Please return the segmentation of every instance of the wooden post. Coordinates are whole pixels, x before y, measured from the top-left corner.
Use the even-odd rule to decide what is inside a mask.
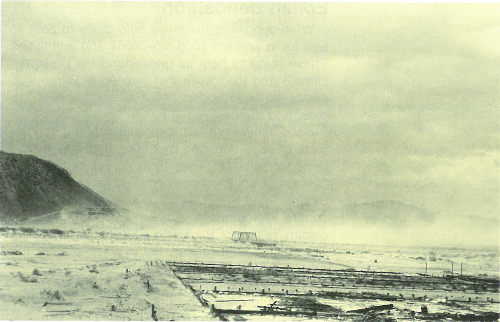
[[[426,261],[425,272],[426,276],[427,275],[428,267],[428,265]]]
[[[158,320],[156,314],[155,306],[156,305],[152,304],[152,317],[154,321],[157,321]]]
[[[453,276],[453,272],[454,264],[452,260],[451,265],[451,273]]]
[[[460,272],[460,276],[462,276],[463,270],[463,264],[461,261]]]

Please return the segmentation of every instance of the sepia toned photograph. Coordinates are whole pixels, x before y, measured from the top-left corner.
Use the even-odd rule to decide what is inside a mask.
[[[0,320],[73,321],[289,321],[320,320],[343,321],[496,321],[500,320],[500,3],[192,2],[1,1],[0,278]]]

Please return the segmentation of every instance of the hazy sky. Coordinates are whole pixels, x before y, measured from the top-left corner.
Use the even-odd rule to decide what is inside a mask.
[[[285,205],[293,201],[333,205],[382,199],[393,199],[448,214],[499,216],[500,169],[500,5],[356,4],[318,4],[110,3],[2,2],[2,150],[30,154],[54,161],[70,171],[73,177],[106,197],[120,204],[194,201],[208,203]]]

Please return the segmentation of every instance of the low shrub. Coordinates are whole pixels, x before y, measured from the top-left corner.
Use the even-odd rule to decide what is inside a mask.
[[[22,255],[24,254],[20,251],[16,250],[12,251],[3,251],[2,250],[1,255]]]
[[[44,290],[41,291],[40,294],[50,300],[62,300],[63,298],[63,297],[60,291],[58,290],[53,291],[49,289],[49,290],[44,289]]]
[[[33,233],[36,231],[32,228],[28,227],[20,227],[19,230],[24,233]]]
[[[37,278],[33,277],[24,276],[21,272],[18,272],[18,276],[21,281],[28,283],[36,283],[38,282]]]
[[[61,235],[64,234],[64,231],[63,231],[59,229],[53,228],[54,229],[50,229],[49,232],[53,234],[57,234]]]

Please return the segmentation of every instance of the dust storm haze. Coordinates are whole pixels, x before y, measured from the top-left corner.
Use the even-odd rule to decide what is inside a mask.
[[[121,216],[84,224],[100,229],[187,235],[229,236],[234,229],[256,231],[261,238],[352,243],[465,246],[497,245],[499,239],[500,151],[500,41],[500,7],[496,5],[379,4],[217,3],[101,3],[3,2],[2,7],[2,150],[33,155],[52,161],[68,170],[74,178],[126,210]]]

